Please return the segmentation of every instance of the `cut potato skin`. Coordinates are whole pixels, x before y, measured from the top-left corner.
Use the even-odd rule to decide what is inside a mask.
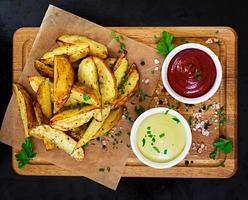
[[[124,84],[123,87],[124,87],[123,89],[124,93],[123,94],[119,94],[119,97],[113,102],[112,107],[113,108],[119,107],[125,104],[131,96],[135,93],[139,86],[139,83],[140,75],[135,64],[133,64],[130,68],[130,69],[126,77],[127,77],[127,79]]]
[[[95,112],[100,111],[98,110],[100,109],[93,106],[90,105],[80,108],[71,109],[63,111],[52,117],[50,121],[53,128],[64,131],[72,130],[76,128],[81,126],[89,121],[93,116]]]
[[[29,94],[23,86],[17,83],[14,83],[13,86],[13,90],[16,96],[20,113],[24,129],[25,137],[29,137],[29,129],[36,125],[37,124],[33,106],[32,99]]]
[[[85,132],[81,139],[79,140],[76,146],[76,148],[79,148],[83,146],[94,137],[97,132],[101,127],[103,125],[104,121],[108,116],[110,112],[110,106],[107,106],[102,109],[102,116],[103,120],[100,122],[94,119],[91,122]]]
[[[84,156],[84,152],[82,148],[78,148],[75,152],[74,150],[77,143],[76,141],[69,136],[67,135],[63,132],[59,130],[57,130],[53,128],[48,125],[40,125],[31,129],[29,133],[30,133],[30,136],[47,141],[54,143],[57,147],[63,150],[67,153],[72,157],[79,161],[83,160]]]
[[[50,122],[48,118],[46,118],[42,112],[41,108],[38,102],[36,101],[34,101],[33,106],[34,106],[34,110],[36,118],[38,125],[47,124],[51,123]],[[53,143],[48,140],[45,140],[44,138],[43,142],[45,146],[46,150],[51,150],[56,146]]]
[[[68,56],[64,55],[59,55],[54,57],[54,83],[53,87],[54,95],[54,109],[53,113],[57,113],[64,105],[68,99],[69,98],[74,81],[74,71],[72,66],[68,58]]]
[[[54,57],[60,55],[67,55],[69,59],[71,62],[75,62],[87,56],[89,52],[89,45],[85,43],[78,43],[78,44],[62,46],[56,48],[51,51],[44,54],[40,60],[43,63],[49,65],[54,65]]]
[[[37,71],[42,75],[46,77],[48,77],[53,78],[54,76],[54,70],[53,68],[46,65],[38,60],[35,60],[34,63],[34,65]]]
[[[101,59],[97,57],[93,57],[93,59],[97,67],[97,68],[99,79],[100,92],[102,96],[102,105],[113,102],[117,96],[117,93],[116,80],[111,70],[107,66],[102,59]]]
[[[118,59],[113,69],[115,77],[116,77],[117,87],[118,87],[121,82],[123,78],[126,74],[128,70],[128,61],[126,57],[127,52],[128,51],[124,50],[121,55]]]
[[[70,44],[68,45],[75,44],[84,43],[88,45],[89,45],[89,54],[93,56],[97,56],[103,59],[104,59],[107,57],[108,53],[107,47],[106,46],[91,39],[84,36],[78,35],[63,35],[59,37],[58,37],[56,41],[58,45],[62,46],[63,45]]]
[[[45,79],[40,85],[38,90],[36,94],[36,98],[41,108],[42,112],[47,118],[51,118],[52,116],[52,109],[51,94],[50,83],[49,79]]]
[[[96,139],[94,138],[100,137],[104,135],[109,131],[117,124],[121,117],[123,112],[123,108],[121,107],[111,111],[109,115],[105,120],[103,124],[99,130],[97,132],[93,138]]]

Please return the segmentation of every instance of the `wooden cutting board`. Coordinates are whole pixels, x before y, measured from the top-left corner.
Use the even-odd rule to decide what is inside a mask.
[[[234,30],[228,27],[109,27],[131,38],[144,43],[150,46],[155,47],[153,40],[154,35],[159,36],[162,31],[168,31],[174,35],[176,44],[180,44],[183,38],[191,42],[195,42],[203,44],[207,46],[213,50],[219,58],[222,64],[223,72],[223,79],[220,89],[212,99],[212,101],[220,102],[224,107],[229,122],[223,127],[216,126],[210,130],[209,136],[204,136],[196,131],[192,130],[193,139],[193,143],[198,144],[203,144],[207,146],[201,154],[191,148],[190,152],[183,162],[172,168],[168,169],[153,169],[142,164],[135,156],[130,149],[130,155],[123,173],[124,177],[169,177],[208,178],[229,178],[236,172],[237,166],[237,76],[237,36]],[[13,40],[13,81],[17,81],[23,69],[29,52],[39,29],[32,27],[17,29],[14,35]],[[74,176],[72,171],[65,170],[54,165],[40,160],[34,160],[23,169],[18,168],[14,156],[16,152],[13,148],[13,168],[18,174],[25,175],[58,176]],[[229,138],[233,139],[234,143],[234,149],[232,153],[227,156],[224,167],[219,166],[224,159],[224,155],[220,154],[216,160],[209,159],[209,153],[213,151],[213,141],[224,133]],[[184,105],[180,105],[178,109],[180,113],[184,115],[186,119],[189,116],[202,105],[197,105],[189,109]],[[159,98],[165,99],[171,103],[178,105],[166,92],[159,94]],[[205,117],[211,117],[215,112],[209,112]],[[162,106],[152,102],[150,106]],[[209,43],[209,37],[214,41]]]

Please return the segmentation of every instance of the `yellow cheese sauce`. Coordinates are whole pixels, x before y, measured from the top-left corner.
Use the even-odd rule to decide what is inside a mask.
[[[154,162],[168,162],[173,160],[181,154],[185,146],[186,142],[186,132],[184,127],[178,118],[168,113],[157,113],[151,115],[147,117],[143,120],[138,128],[137,133],[137,141],[138,147],[142,154],[148,159]]]

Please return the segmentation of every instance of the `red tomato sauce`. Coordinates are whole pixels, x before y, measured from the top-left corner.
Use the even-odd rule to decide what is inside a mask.
[[[213,85],[215,81],[216,77],[216,68],[214,63],[212,59],[208,54],[203,51],[198,49],[191,48],[187,49],[181,51],[174,56],[170,62],[167,73],[168,80],[170,85],[175,92],[182,96],[189,98],[195,98],[203,95],[209,91]]]

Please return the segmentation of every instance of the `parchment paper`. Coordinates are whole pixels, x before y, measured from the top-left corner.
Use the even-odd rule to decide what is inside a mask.
[[[33,138],[34,147],[38,157],[65,169],[72,170],[74,174],[87,177],[112,189],[116,189],[128,157],[129,148],[127,146],[129,143],[129,137],[127,133],[131,130],[131,125],[127,120],[123,119],[118,124],[115,131],[121,130],[124,133],[117,139],[123,143],[117,145],[118,148],[113,149],[111,141],[113,138],[109,137],[109,142],[107,142],[107,148],[103,149],[100,141],[94,140],[89,146],[85,148],[85,159],[81,162],[76,161],[61,150],[57,149],[50,151],[46,151],[42,142]],[[106,45],[113,56],[118,50],[118,45],[116,41],[111,38],[111,30],[100,26],[82,18],[50,5],[45,15],[34,43],[28,58],[23,72],[18,82],[25,86],[33,96],[33,92],[27,81],[27,76],[38,74],[33,66],[34,60],[40,58],[43,54],[56,46],[55,39],[62,34],[77,34],[84,35]],[[151,96],[154,92],[158,80],[160,76],[159,70],[153,74],[150,72],[155,68],[154,59],[158,59],[162,64],[163,58],[156,53],[156,50],[137,41],[124,37],[124,41],[128,54],[129,64],[136,63],[141,74],[140,87],[144,90],[146,94]],[[4,144],[12,145],[15,149],[19,150],[24,140],[24,134],[22,122],[19,114],[15,95],[12,95],[1,128],[0,139]],[[141,105],[135,95],[126,105],[131,117],[133,120],[137,117],[134,111],[135,105]],[[141,104],[148,109],[148,100]],[[105,168],[104,172],[99,172],[99,168]],[[149,79],[149,84],[145,84],[145,79]],[[141,66],[141,61],[145,61],[145,65]],[[109,172],[105,169],[111,167]]]

